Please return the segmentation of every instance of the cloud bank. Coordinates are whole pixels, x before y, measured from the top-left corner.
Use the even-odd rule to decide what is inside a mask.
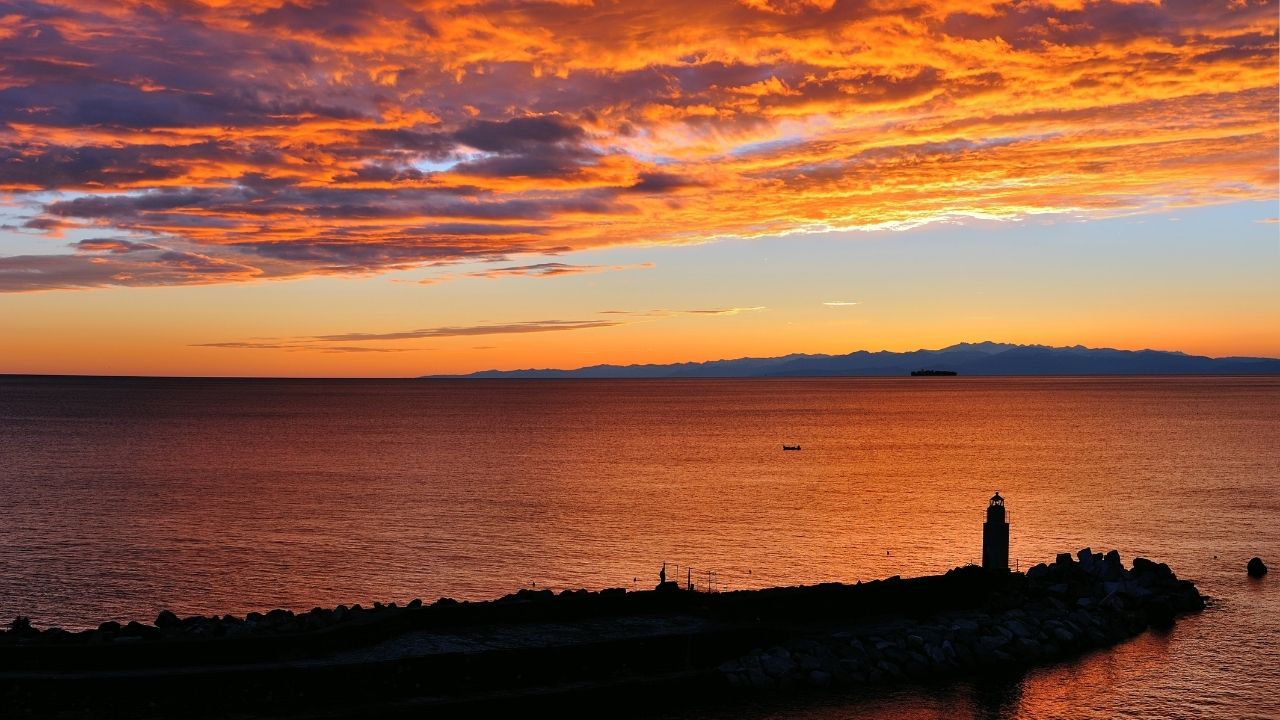
[[[858,228],[902,228],[968,217],[1012,219],[1047,213],[1105,215],[1237,200],[1274,199],[1277,189],[1277,3],[1273,0],[1104,0],[807,2],[623,0],[607,3],[410,0],[186,0],[0,0],[0,201],[26,216],[27,230],[55,235],[86,229],[120,244],[89,244],[62,254],[0,256],[0,291],[243,282],[314,275],[363,275],[441,262],[486,260],[641,243],[684,243],[714,238]]]

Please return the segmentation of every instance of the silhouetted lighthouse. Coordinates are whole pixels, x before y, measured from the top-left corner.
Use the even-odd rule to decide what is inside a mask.
[[[984,568],[1008,571],[1009,559],[1009,525],[1007,521],[1004,500],[998,492],[990,499],[986,520],[983,526],[983,549],[982,564]]]

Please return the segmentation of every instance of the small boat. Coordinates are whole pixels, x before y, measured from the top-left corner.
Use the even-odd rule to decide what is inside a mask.
[[[956,376],[958,372],[947,370],[923,369],[919,370],[911,371],[910,375],[914,377],[927,376]]]
[[[797,451],[801,450],[801,446],[797,444],[798,445],[787,445],[785,444],[782,446],[784,451]]]

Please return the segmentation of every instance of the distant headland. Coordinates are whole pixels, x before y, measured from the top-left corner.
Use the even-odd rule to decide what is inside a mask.
[[[625,365],[599,365],[574,369],[487,370],[464,375],[439,375],[426,377],[505,378],[715,378],[784,377],[907,376],[922,368],[943,368],[964,376],[1041,375],[1247,375],[1280,374],[1280,359],[1255,357],[1206,357],[1173,351],[1088,348],[1083,346],[1053,347],[1042,345],[1020,345],[987,341],[975,343],[962,343],[935,350],[923,349],[909,352],[859,351],[843,355],[797,354],[768,358],[745,358],[670,364]]]

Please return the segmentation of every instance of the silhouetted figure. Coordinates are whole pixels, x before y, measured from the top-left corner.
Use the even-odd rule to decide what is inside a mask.
[[[1007,571],[1009,562],[1009,525],[1006,519],[1006,511],[1004,501],[998,491],[991,499],[988,507],[986,520],[983,526],[983,553],[982,566],[987,570],[995,569]]]
[[[1268,569],[1260,557],[1254,557],[1248,562],[1247,569],[1248,575],[1253,578],[1260,578],[1267,574]]]
[[[660,580],[660,584],[664,584],[666,581],[666,567],[664,562],[661,569],[659,574]]]

